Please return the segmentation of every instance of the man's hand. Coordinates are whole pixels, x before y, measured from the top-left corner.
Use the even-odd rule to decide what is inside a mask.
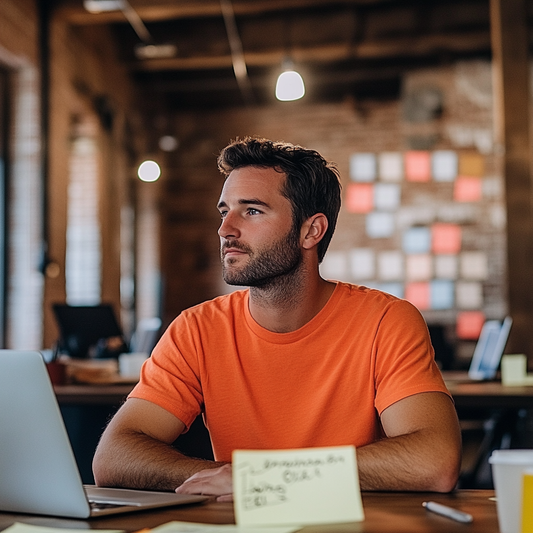
[[[222,502],[233,501],[232,470],[231,464],[226,464],[221,467],[199,471],[184,481],[184,483],[174,490],[177,493],[186,494],[217,495],[217,501]]]

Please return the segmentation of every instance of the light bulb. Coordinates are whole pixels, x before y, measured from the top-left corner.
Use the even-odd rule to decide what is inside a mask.
[[[281,101],[291,101],[299,99],[303,97],[305,93],[305,88],[303,80],[300,74],[293,70],[285,70],[278,78],[276,86],[276,98]]]
[[[153,182],[157,180],[160,176],[161,170],[158,164],[154,161],[150,160],[147,160],[140,164],[137,172],[139,179],[145,182]]]

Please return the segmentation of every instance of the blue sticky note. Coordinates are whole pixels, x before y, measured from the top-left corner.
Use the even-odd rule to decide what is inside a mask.
[[[432,280],[430,283],[430,305],[431,309],[451,309],[454,305],[454,282],[450,280]]]
[[[391,237],[394,232],[394,217],[392,213],[378,212],[372,212],[367,215],[366,222],[366,227],[367,235],[371,238],[384,238]]]
[[[404,285],[400,282],[386,282],[382,283],[378,283],[373,287],[382,291],[402,299],[404,298]]]
[[[412,254],[428,253],[431,248],[431,230],[427,227],[411,227],[403,235],[403,249],[405,253]]]

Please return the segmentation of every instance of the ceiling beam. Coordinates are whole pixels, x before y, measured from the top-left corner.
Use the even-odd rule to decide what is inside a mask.
[[[293,46],[290,51],[292,60],[299,62],[323,62],[340,61],[352,59],[374,59],[424,56],[429,54],[446,53],[471,53],[490,52],[491,43],[489,31],[477,31],[468,33],[448,33],[444,35],[417,36],[369,41],[364,41],[356,44],[338,43],[326,45],[303,47]],[[179,57],[164,59],[156,59],[132,62],[129,66],[134,71],[194,70],[228,68],[232,67],[232,58],[230,54],[211,56]],[[286,48],[279,47],[257,52],[243,52],[247,66],[260,67],[278,65],[286,55]]]
[[[222,16],[222,12],[219,0],[173,0],[169,1],[159,0],[155,2],[151,0],[129,0],[129,2],[144,22],[153,22],[177,19]],[[380,0],[233,0],[233,7],[235,15],[255,15],[264,13],[316,7],[339,6],[345,5],[358,6],[377,5],[392,2]],[[58,0],[55,7],[55,14],[72,24],[79,25],[104,24],[126,22],[124,15],[121,11],[114,11],[99,13],[91,13],[85,10],[81,0]]]

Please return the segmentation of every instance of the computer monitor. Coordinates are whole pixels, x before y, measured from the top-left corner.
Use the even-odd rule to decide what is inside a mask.
[[[112,357],[128,350],[124,341],[123,333],[110,304],[103,304],[92,306],[75,306],[57,303],[52,306],[60,331],[59,350],[75,358],[85,358],[89,356],[90,349],[95,347],[95,357]],[[109,339],[113,339],[112,343],[108,344]]]

